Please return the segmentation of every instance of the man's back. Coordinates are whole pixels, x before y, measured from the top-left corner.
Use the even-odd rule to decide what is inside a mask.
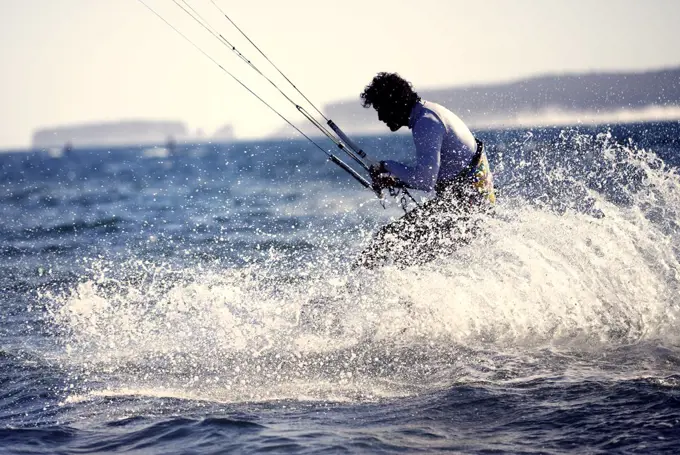
[[[412,130],[417,155],[415,167],[405,166],[400,163],[392,161],[386,161],[387,169],[411,187],[427,191],[432,190],[437,180],[449,180],[457,176],[459,172],[469,165],[476,152],[476,144],[474,136],[460,118],[444,107],[436,103],[425,101],[418,101],[412,109],[408,127]]]
[[[453,178],[465,167],[469,165],[476,151],[476,143],[473,134],[460,118],[445,107],[433,102],[423,101],[423,111],[436,115],[443,124],[445,128],[441,149],[441,161],[438,179],[449,179]],[[418,125],[414,125],[414,135],[416,126]]]

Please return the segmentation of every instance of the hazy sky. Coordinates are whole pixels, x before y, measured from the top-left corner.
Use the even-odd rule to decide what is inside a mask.
[[[656,68],[680,65],[680,0],[216,0],[219,5],[318,106],[340,98],[356,97],[377,71],[398,71],[420,88],[508,80],[539,73]],[[192,129],[201,127],[209,134],[223,124],[232,123],[239,138],[270,133],[282,125],[280,120],[136,0],[0,0],[0,147],[28,146],[33,128],[79,122],[139,118],[185,120]],[[170,0],[144,0],[181,29],[221,63],[279,107],[288,106],[242,62],[199,27]],[[258,56],[207,0],[187,0],[248,57],[259,63]]]

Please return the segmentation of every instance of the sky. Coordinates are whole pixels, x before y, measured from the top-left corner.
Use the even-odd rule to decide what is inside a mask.
[[[317,107],[341,99],[354,99],[378,71],[396,71],[411,81],[417,89],[508,81],[539,74],[652,69],[680,66],[680,32],[677,27],[680,1],[674,0],[252,0],[214,0]],[[201,128],[209,135],[224,124],[232,124],[238,138],[253,138],[271,133],[282,127],[283,121],[137,0],[0,0],[0,147],[27,147],[34,129],[78,123],[127,119],[182,120],[193,130]],[[193,41],[196,45],[286,115],[298,120],[299,116],[279,93],[194,21],[171,0],[143,0]],[[287,86],[214,6],[211,0],[186,0],[214,28],[282,88]]]

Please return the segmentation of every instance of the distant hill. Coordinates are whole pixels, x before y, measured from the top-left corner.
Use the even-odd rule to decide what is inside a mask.
[[[417,89],[422,98],[445,105],[474,126],[532,123],[551,124],[553,120],[562,123],[588,121],[592,123],[620,118],[635,120],[670,115],[680,119],[680,68],[644,72],[574,74],[535,77],[508,83],[434,89]],[[325,114],[346,130],[356,132],[386,131],[372,109],[362,109],[358,95],[363,87],[359,87],[355,98],[332,103],[324,107]]]
[[[232,126],[227,124],[217,129],[217,131],[212,135],[212,139],[218,141],[228,141],[234,139],[234,130]]]
[[[98,145],[156,144],[165,142],[169,139],[177,140],[188,137],[188,129],[184,123],[176,121],[140,121],[124,121],[75,125],[41,129],[34,132],[32,142],[33,148],[42,148],[61,147],[68,143],[75,147]]]

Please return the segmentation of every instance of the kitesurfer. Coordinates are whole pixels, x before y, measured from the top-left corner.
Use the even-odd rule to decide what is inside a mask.
[[[372,267],[390,260],[403,265],[420,263],[430,260],[438,254],[468,242],[477,227],[477,222],[471,222],[470,215],[489,209],[495,202],[493,179],[482,142],[477,139],[461,119],[445,107],[433,102],[422,100],[411,84],[396,73],[380,72],[360,95],[365,108],[373,107],[377,112],[379,120],[383,122],[394,132],[405,126],[411,129],[416,151],[416,163],[412,167],[395,161],[382,161],[370,169],[374,189],[403,187],[437,193],[435,197],[412,210],[398,220],[381,228],[376,234],[368,248],[362,252],[356,265]]]

